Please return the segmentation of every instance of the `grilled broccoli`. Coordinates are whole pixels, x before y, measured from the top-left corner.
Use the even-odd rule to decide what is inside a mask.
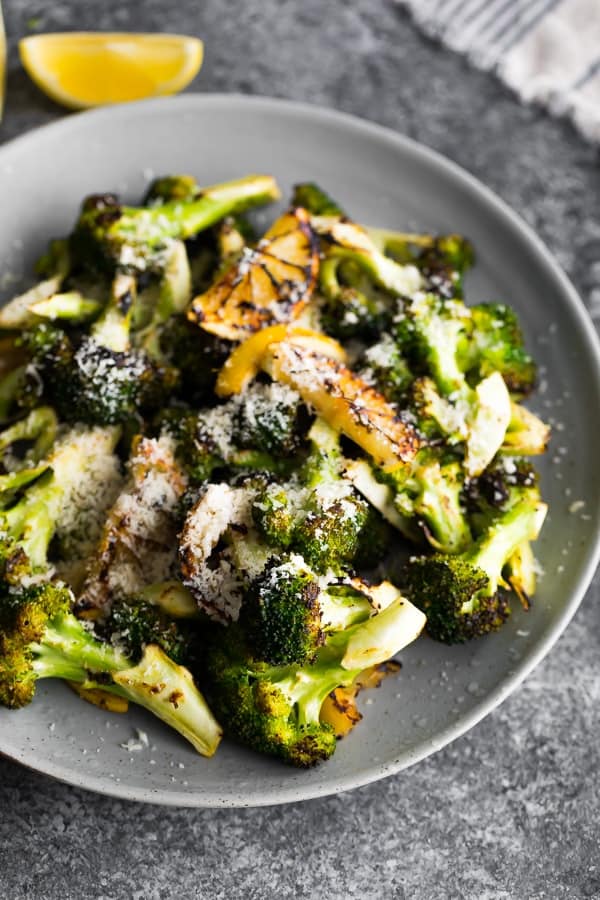
[[[381,394],[389,401],[405,409],[406,404],[405,400],[407,391],[414,381],[414,376],[409,367],[407,360],[402,354],[399,347],[389,334],[384,333],[377,342],[367,348],[361,358],[362,375],[369,383],[374,385]]]
[[[213,225],[225,216],[278,199],[279,193],[273,177],[256,175],[200,189],[196,195],[180,197],[146,207],[134,208],[121,205],[115,196],[110,194],[90,196],[84,201],[79,219],[70,240],[71,251],[74,257],[84,261],[88,267],[111,271],[117,269],[133,273],[162,268],[165,247],[171,239],[181,240]]]
[[[514,488],[506,509],[493,519],[469,549],[456,555],[436,553],[411,559],[406,567],[404,585],[408,595],[427,615],[427,630],[432,637],[445,643],[460,643],[498,628],[504,623],[510,612],[508,600],[500,589],[507,584],[502,576],[503,570],[515,552],[525,543],[537,538],[547,507],[540,501],[538,490],[530,488]]]
[[[38,679],[50,677],[75,682],[86,688],[100,688],[143,706],[187,738],[201,754],[211,756],[220,742],[220,729],[188,670],[179,665],[155,644],[147,645],[137,663],[115,644],[101,641],[71,612],[73,596],[63,584],[48,582],[27,584],[25,577],[27,564],[21,556],[18,564],[19,580],[14,577],[14,549],[4,539],[0,548],[2,567],[0,574],[0,705],[13,709],[25,706],[33,699]]]
[[[173,175],[159,177],[153,180],[149,186],[142,202],[142,206],[160,206],[166,203],[177,201],[189,202],[197,197],[201,190],[195,178],[189,175]]]
[[[463,237],[455,234],[437,236],[426,234],[408,234],[370,227],[366,229],[370,237],[379,249],[400,264],[412,264],[418,267],[424,276],[426,289],[439,294],[447,298],[462,297],[464,275],[473,265],[474,257],[472,245]]]
[[[374,283],[373,278],[353,259],[331,257],[324,260],[321,264],[319,274],[319,282],[323,300],[320,311],[322,328],[329,334],[342,341],[357,338],[363,340],[375,340],[391,323],[391,306],[390,297]]]
[[[243,606],[240,621],[253,652],[258,658],[274,665],[303,664],[311,661],[328,634],[367,619],[374,611],[368,596],[352,583],[335,581],[328,583],[314,573],[299,555],[291,554],[286,557],[273,559],[252,586]]]
[[[411,369],[431,377],[440,393],[454,408],[454,416],[446,403],[442,408],[435,401],[430,391],[427,400],[435,405],[435,415],[443,429],[453,429],[448,435],[452,442],[464,441],[466,449],[465,458],[465,469],[470,476],[479,474],[492,459],[502,444],[511,416],[510,395],[501,374],[495,370],[471,388],[465,375],[469,365],[470,339],[472,324],[470,310],[460,301],[446,300],[432,293],[420,293],[411,299],[402,301],[395,319],[395,337],[402,352],[408,359]]]
[[[515,311],[503,304],[495,303],[470,307],[471,321],[471,338],[469,344],[467,367],[470,373],[475,372],[477,380],[497,371],[501,373],[511,393],[521,396],[527,396],[533,390],[536,380],[536,367],[535,363],[524,347],[523,335]]]
[[[194,647],[197,636],[196,631],[187,621],[177,620],[168,615],[162,607],[145,598],[142,591],[139,597],[120,598],[113,601],[108,615],[100,627],[102,635],[112,643],[121,646],[131,660],[139,662],[147,645],[158,645],[173,662],[183,665],[190,665],[194,657]]]
[[[32,354],[33,363],[43,382],[45,395],[61,417],[68,422],[83,422],[89,424],[108,424],[123,423],[141,414],[146,414],[161,407],[165,403],[177,381],[177,372],[173,368],[159,364],[140,351],[114,351],[100,344],[92,337],[84,336],[77,340],[61,329],[49,324],[42,324],[23,334],[22,341]]]
[[[331,571],[342,573],[355,566],[373,567],[381,560],[389,548],[390,530],[374,508],[359,496],[350,482],[342,477],[343,460],[338,445],[338,436],[322,420],[317,420],[309,432],[312,448],[300,471],[287,482],[268,483],[258,491],[252,506],[253,518],[261,534],[271,546],[290,550],[301,555],[310,566],[320,573]]]
[[[462,495],[465,478],[462,468],[458,460],[433,448],[423,450],[418,454],[415,466],[411,474],[396,480],[392,472],[384,479],[395,488],[394,504],[402,516],[415,521],[423,531],[429,543],[437,549],[449,553],[459,552],[470,544],[472,537],[464,507]]]
[[[333,727],[320,721],[321,708],[328,695],[337,687],[350,685],[364,669],[388,660],[419,635],[426,617],[396,591],[396,596],[386,608],[366,620],[329,634],[310,664],[274,666],[258,659],[249,648],[240,625],[214,626],[208,641],[205,665],[207,695],[228,736],[260,752],[276,756],[295,766],[308,767],[330,757],[335,752],[336,740]]]
[[[334,200],[314,182],[304,182],[295,185],[294,187],[291,205],[294,207],[304,207],[310,214],[317,216],[344,216],[344,212]]]

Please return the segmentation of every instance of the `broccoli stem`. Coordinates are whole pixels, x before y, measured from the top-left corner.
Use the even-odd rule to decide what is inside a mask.
[[[519,500],[494,522],[465,556],[466,561],[484,571],[488,578],[488,584],[483,592],[490,597],[496,592],[504,565],[524,542],[535,539],[541,527],[546,511],[546,505],[540,501],[537,495],[523,497]]]
[[[111,234],[120,234],[125,240],[132,238],[137,242],[146,242],[152,245],[162,242],[166,238],[187,238],[213,225],[225,216],[243,211],[251,207],[277,200],[280,194],[275,181],[271,176],[251,175],[243,178],[211,186],[201,191],[197,199],[184,201],[178,200],[170,201],[159,206],[147,208],[122,207],[122,217],[111,227]]]
[[[196,687],[189,670],[173,662],[157,645],[148,645],[138,666],[116,672],[113,676],[119,691],[109,685],[109,689],[144,707],[182,735],[204,756],[212,756],[220,742],[222,731],[201,694]]]
[[[91,335],[95,342],[101,346],[114,352],[126,352],[130,347],[130,336],[131,322],[137,290],[137,282],[135,276],[119,272],[115,277],[112,284],[110,298],[102,314],[91,328]]]
[[[299,669],[295,667],[268,670],[263,674],[267,680],[272,679],[298,711],[298,723],[303,726],[318,723],[321,706],[329,693],[336,688],[350,685],[365,668],[385,662],[414,640],[420,633],[425,623],[425,615],[398,593],[397,596],[384,610],[364,621],[332,634],[322,648],[318,651],[314,662]]]
[[[0,432],[0,454],[16,442],[21,441],[28,442],[33,440],[33,446],[26,456],[26,460],[40,460],[53,444],[55,440],[58,423],[55,412],[51,407],[43,406],[33,410],[28,416]]]
[[[74,290],[62,293],[57,293],[46,299],[38,301],[28,308],[37,316],[53,321],[57,319],[65,320],[73,324],[83,323],[94,318],[101,309],[101,303],[97,300],[85,298],[79,291]]]
[[[33,644],[31,648],[35,656],[33,667],[38,677],[53,677],[81,682],[89,680],[93,673],[113,673],[130,667],[130,660],[113,645],[102,643],[72,614],[64,614],[47,623],[42,642]]]

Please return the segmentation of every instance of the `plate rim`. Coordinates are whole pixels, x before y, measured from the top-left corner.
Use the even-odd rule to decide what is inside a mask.
[[[78,129],[89,120],[116,119],[140,115],[152,117],[155,110],[177,107],[183,112],[196,112],[201,108],[228,107],[231,112],[241,105],[275,113],[282,111],[293,116],[338,123],[348,129],[384,143],[428,164],[449,177],[462,190],[484,201],[487,208],[506,223],[535,256],[537,262],[558,285],[579,326],[587,361],[594,370],[596,381],[600,386],[600,340],[583,301],[552,253],[527,222],[490,188],[462,166],[435,150],[389,127],[355,115],[308,103],[282,98],[236,93],[191,93],[87,110],[32,129],[0,146],[0,179],[3,165],[22,148],[53,132],[67,133]],[[264,790],[246,801],[232,794],[221,798],[214,792],[163,791],[119,784],[98,776],[73,773],[50,761],[33,763],[27,761],[27,754],[0,749],[0,756],[74,787],[90,790],[108,797],[180,808],[242,808],[277,805],[329,796],[364,786],[395,774],[426,758],[462,736],[502,703],[524,680],[550,651],[573,617],[589,587],[600,559],[600,528],[596,528],[594,540],[587,549],[577,580],[577,587],[570,595],[559,616],[532,652],[525,656],[479,704],[418,748],[402,752],[391,761],[365,766],[352,774],[337,776],[329,782],[315,785],[281,787],[275,791]],[[596,523],[600,526],[600,511],[596,511]]]

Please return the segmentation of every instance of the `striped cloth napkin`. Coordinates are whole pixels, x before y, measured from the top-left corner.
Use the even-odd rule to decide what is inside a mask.
[[[465,54],[478,67],[496,72],[526,102],[539,101],[556,115],[569,115],[581,132],[591,139],[600,142],[600,0],[396,0],[401,5],[408,9],[421,29],[452,49]]]

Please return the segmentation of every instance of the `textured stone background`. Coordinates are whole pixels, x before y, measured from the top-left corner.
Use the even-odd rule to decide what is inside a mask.
[[[600,717],[598,580],[564,637],[518,692],[468,735],[406,773],[350,794],[281,808],[235,811],[179,811],[113,801],[59,784],[0,760],[0,897],[4,900],[203,898],[370,900],[434,900],[450,898],[553,900],[600,897]],[[391,126],[443,152],[481,178],[526,217],[557,256],[588,303],[600,313],[600,173],[598,151],[584,144],[568,125],[550,120],[542,111],[522,108],[492,77],[468,70],[463,61],[420,37],[402,13],[382,0],[180,0],[176,3],[122,0],[52,2],[9,0],[4,5],[11,48],[7,111],[0,133],[2,140],[65,114],[36,91],[18,66],[14,44],[33,26],[42,30],[89,29],[169,30],[196,33],[206,39],[206,63],[192,90],[260,93],[307,100],[352,112]]]

